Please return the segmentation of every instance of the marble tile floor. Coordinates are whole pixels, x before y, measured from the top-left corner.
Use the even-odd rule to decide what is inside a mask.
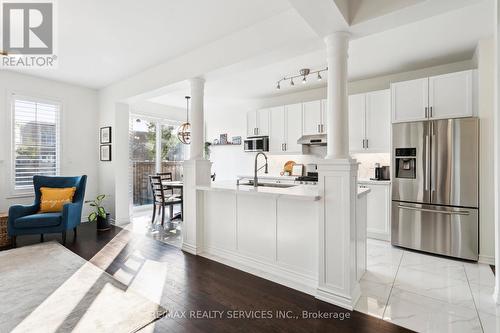
[[[132,223],[125,226],[124,229],[149,237],[180,248],[182,244],[182,221],[176,219],[169,228],[167,221],[168,221],[168,208],[166,212],[164,227],[161,226],[161,218],[157,217],[154,224],[151,223],[152,210],[141,210],[133,213]],[[174,207],[174,215],[180,210],[176,207]]]
[[[368,239],[368,252],[367,270],[361,281],[361,296],[355,308],[356,310],[385,320],[418,332],[500,332],[500,305],[495,305],[492,295],[494,287],[494,274],[488,265],[455,260],[392,247],[389,242]]]

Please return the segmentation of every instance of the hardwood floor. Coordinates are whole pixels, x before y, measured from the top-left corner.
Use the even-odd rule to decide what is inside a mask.
[[[68,231],[66,247],[85,259],[90,261],[118,279],[128,287],[138,289],[170,311],[169,315],[155,323],[155,332],[334,332],[409,332],[409,330],[370,316],[354,311],[347,311],[341,308],[318,300],[311,296],[201,257],[188,254],[170,245],[115,227],[106,232],[97,233],[94,224],[86,223],[79,226],[76,241]],[[346,319],[302,319],[302,311],[344,315]],[[272,315],[272,319],[232,319],[241,311],[260,310],[254,314]],[[215,310],[223,311],[222,318],[210,319],[206,318],[190,319],[190,311],[203,311],[199,315],[215,315]],[[18,247],[39,242],[40,236],[18,237]],[[284,319],[276,318],[276,311],[292,311],[290,318]],[[61,235],[45,235],[45,241],[55,240],[60,241]]]

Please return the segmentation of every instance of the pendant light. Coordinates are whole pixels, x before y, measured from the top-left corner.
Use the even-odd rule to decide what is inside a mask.
[[[185,96],[186,100],[186,122],[179,126],[177,133],[177,136],[180,142],[184,144],[190,144],[191,140],[191,126],[189,122],[189,102],[190,96]]]

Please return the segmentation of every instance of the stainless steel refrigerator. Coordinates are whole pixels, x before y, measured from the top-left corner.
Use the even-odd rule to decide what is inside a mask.
[[[393,164],[391,234],[391,241],[393,245],[449,256],[472,260],[478,260],[479,206],[479,122],[477,118],[461,118],[457,119],[435,120],[407,123],[393,124],[393,145],[392,158]]]

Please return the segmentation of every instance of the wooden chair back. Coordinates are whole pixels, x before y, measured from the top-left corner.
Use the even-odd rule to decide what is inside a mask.
[[[153,198],[153,204],[164,204],[166,200],[165,191],[165,190],[162,184],[162,180],[161,176],[155,175],[150,175],[149,177],[150,181]]]
[[[173,180],[172,173],[168,172],[164,173],[157,173],[156,175],[161,177],[161,180],[164,181],[171,181]]]

